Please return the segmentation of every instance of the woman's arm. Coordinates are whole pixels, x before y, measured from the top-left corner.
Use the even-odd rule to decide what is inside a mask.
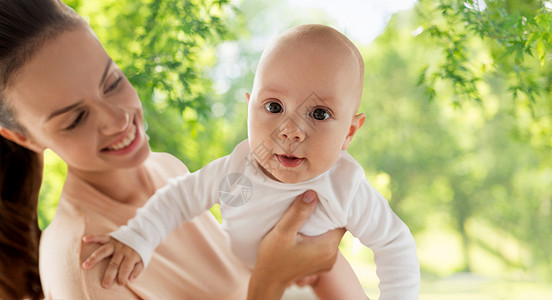
[[[249,283],[248,300],[267,299],[280,299],[287,286],[294,281],[309,275],[317,274],[331,269],[336,260],[339,243],[345,231],[344,229],[336,229],[316,237],[309,237],[298,234],[298,230],[313,212],[318,200],[316,193],[312,191],[308,191],[298,197],[271,231],[262,240],[258,249],[258,257]]]

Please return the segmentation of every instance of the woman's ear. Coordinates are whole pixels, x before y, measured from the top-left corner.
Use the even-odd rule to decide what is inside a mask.
[[[347,135],[345,139],[344,143],[342,147],[342,150],[347,150],[355,134],[362,126],[365,120],[366,116],[363,112],[359,114],[355,115],[352,119],[348,134]]]
[[[246,98],[246,101],[249,102],[250,98],[250,93],[246,92],[245,94]]]
[[[0,127],[0,136],[1,136],[13,142],[34,152],[38,153],[42,153],[45,149],[46,148],[42,147],[35,143],[33,141],[22,134],[16,131]]]

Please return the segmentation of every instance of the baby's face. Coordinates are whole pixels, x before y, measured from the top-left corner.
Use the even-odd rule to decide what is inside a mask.
[[[364,120],[364,114],[355,115],[359,99],[358,84],[358,67],[349,57],[342,55],[339,50],[301,43],[301,46],[287,47],[270,52],[262,59],[258,68],[252,93],[249,97],[248,116],[249,140],[253,154],[262,170],[272,178],[282,182],[293,183],[304,181],[316,177],[330,168],[336,161],[341,151],[347,148],[353,136]]]

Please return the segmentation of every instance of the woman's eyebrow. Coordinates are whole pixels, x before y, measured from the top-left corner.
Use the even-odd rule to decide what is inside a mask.
[[[79,106],[84,101],[80,101],[78,102],[70,105],[66,107],[60,109],[53,112],[47,117],[46,122],[59,115],[67,112]],[[101,78],[99,86],[101,87],[103,84],[107,76],[109,70],[112,63],[113,62],[111,58],[109,58],[106,65]]]
[[[108,73],[110,67],[113,61],[110,57],[108,60],[99,84],[100,89],[105,80]]]
[[[70,111],[76,107],[77,107],[82,104],[83,101],[79,101],[79,102],[72,104],[66,107],[60,109],[53,112],[47,117],[46,122],[59,115],[67,112]]]

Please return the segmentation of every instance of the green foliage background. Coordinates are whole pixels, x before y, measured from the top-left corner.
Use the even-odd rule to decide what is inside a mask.
[[[392,207],[409,226],[417,239],[424,277],[447,276],[461,271],[505,276],[510,279],[549,282],[552,277],[552,203],[552,132],[551,69],[552,17],[547,1],[525,1],[507,0],[483,1],[420,0],[413,9],[395,14],[382,35],[368,45],[359,44],[366,66],[364,98],[360,110],[367,115],[366,123],[356,136],[349,151],[365,168],[368,178],[389,200]],[[107,50],[133,83],[142,100],[152,149],[171,153],[183,160],[192,171],[216,158],[229,153],[238,142],[246,137],[246,107],[244,93],[250,89],[256,64],[262,50],[260,43],[291,26],[311,22],[333,25],[334,20],[320,11],[298,12],[282,2],[246,0],[232,4],[225,0],[148,0],[102,0],[94,1],[66,0],[88,20]],[[64,165],[48,151],[39,214],[42,228],[52,219],[64,176]],[[438,239],[444,232],[446,236],[442,243]]]

